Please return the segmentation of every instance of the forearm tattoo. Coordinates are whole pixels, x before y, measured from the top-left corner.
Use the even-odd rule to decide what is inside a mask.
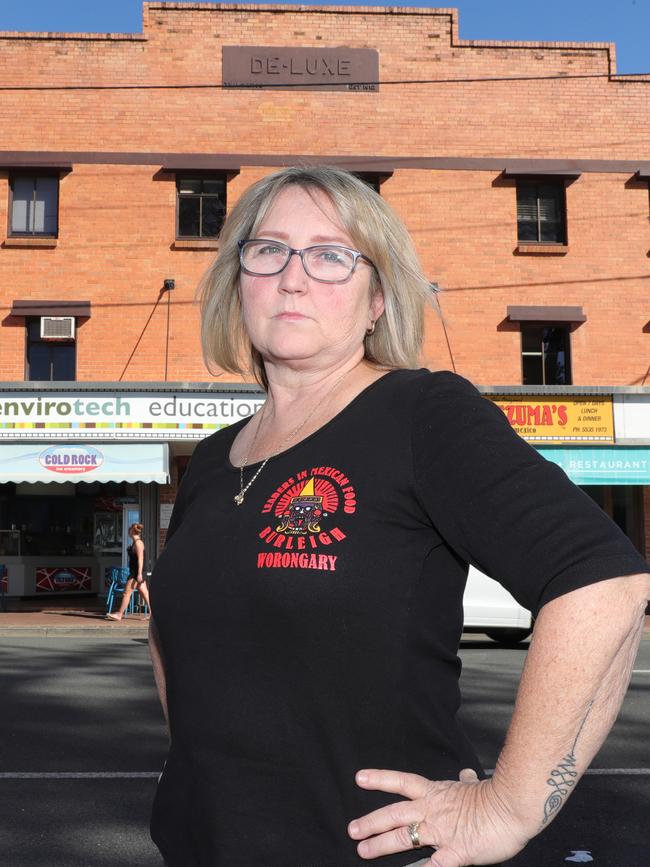
[[[584,727],[593,705],[593,700],[588,708],[570,751],[552,771],[550,776],[547,780],[547,784],[552,790],[544,803],[544,817],[541,824],[542,828],[554,818],[555,814],[560,810],[573,787],[575,786],[578,775],[576,768],[577,762],[575,753],[580,735]]]

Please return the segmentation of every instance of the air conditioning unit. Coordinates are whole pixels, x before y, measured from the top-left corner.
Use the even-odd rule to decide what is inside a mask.
[[[50,340],[70,340],[75,338],[75,317],[65,316],[42,316],[40,319],[40,333],[41,339]]]

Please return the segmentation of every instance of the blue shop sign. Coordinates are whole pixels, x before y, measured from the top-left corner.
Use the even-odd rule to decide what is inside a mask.
[[[561,447],[545,447],[537,449],[546,459],[559,465],[574,483],[581,485],[650,485],[650,446],[636,447],[565,448]]]

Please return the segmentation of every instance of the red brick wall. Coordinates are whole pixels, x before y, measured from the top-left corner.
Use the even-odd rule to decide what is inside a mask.
[[[3,150],[105,151],[500,157],[525,158],[641,159],[648,156],[650,80],[607,79],[614,53],[608,45],[483,43],[459,42],[455,13],[404,9],[261,7],[145,3],[143,34],[110,36],[0,34],[0,85],[61,85],[73,89],[0,92]],[[440,299],[456,369],[479,383],[520,383],[519,329],[503,322],[508,304],[582,305],[589,319],[572,336],[574,382],[581,384],[640,384],[647,369],[649,204],[647,184],[627,183],[633,173],[586,173],[568,188],[569,250],[566,256],[516,256],[515,183],[499,180],[500,171],[442,171],[398,169],[382,190],[410,227],[428,275],[445,289]],[[77,165],[61,180],[59,241],[56,249],[6,248],[0,249],[0,306],[3,312],[0,369],[5,380],[24,376],[24,323],[5,316],[13,298],[90,299],[93,315],[78,331],[78,378],[88,380],[157,380],[164,378],[167,299],[163,298],[143,333],[165,278],[172,277],[168,380],[209,380],[200,357],[195,287],[213,252],[174,249],[175,187],[173,175],[159,176],[160,165]],[[78,90],[75,85],[219,83],[222,45],[342,45],[378,48],[382,80],[598,74],[601,78],[383,86],[379,93],[322,93],[204,89],[148,90]],[[433,366],[451,366],[440,318],[431,312],[424,360]],[[265,169],[245,166],[229,186],[229,203]],[[0,226],[6,226],[7,171],[0,173]]]

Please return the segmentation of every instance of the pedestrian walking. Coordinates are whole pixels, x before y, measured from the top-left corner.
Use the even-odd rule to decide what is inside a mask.
[[[115,613],[106,613],[106,619],[117,621],[122,620],[129,605],[133,593],[136,589],[150,610],[150,601],[147,583],[143,575],[145,546],[141,536],[144,527],[142,523],[134,523],[129,527],[128,532],[131,542],[127,549],[129,575],[126,582],[119,610]]]

